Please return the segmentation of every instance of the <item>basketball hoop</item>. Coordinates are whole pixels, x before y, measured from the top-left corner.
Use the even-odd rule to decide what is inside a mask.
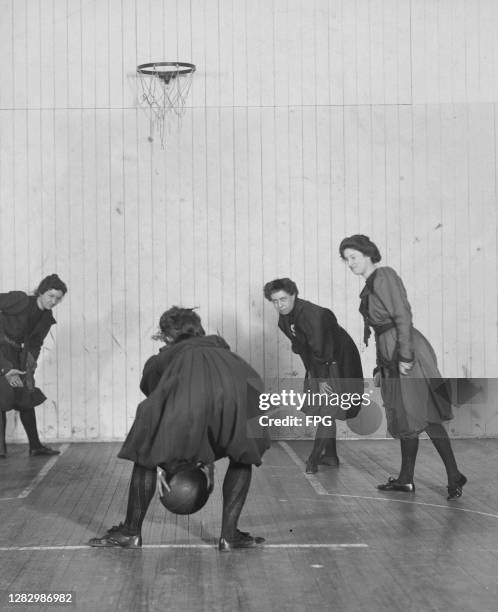
[[[165,125],[166,117],[172,110],[178,118],[182,117],[185,111],[185,103],[191,86],[193,75],[196,69],[194,64],[182,62],[155,62],[137,66],[137,73],[139,77],[142,92],[139,96],[139,102],[149,115],[152,129],[156,126],[159,132],[162,148],[164,148],[165,138]]]

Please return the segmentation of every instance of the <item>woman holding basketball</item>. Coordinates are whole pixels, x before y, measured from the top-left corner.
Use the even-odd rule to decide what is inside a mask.
[[[343,240],[340,245],[340,254],[354,274],[363,276],[366,282],[361,294],[360,310],[365,322],[365,343],[368,343],[371,327],[375,333],[378,372],[389,432],[394,437],[400,439],[401,451],[401,468],[397,478],[390,477],[386,483],[378,485],[378,490],[411,492],[415,491],[414,476],[415,463],[419,444],[419,433],[426,431],[446,467],[448,483],[448,500],[454,500],[462,495],[462,488],[468,480],[458,469],[449,438],[442,422],[452,418],[451,404],[447,395],[441,391],[445,385],[435,385],[434,381],[441,378],[433,348],[424,336],[413,327],[411,309],[403,283],[393,268],[376,266],[382,258],[377,246],[365,235],[354,235]]]
[[[158,338],[167,343],[158,353],[149,359],[145,365],[140,387],[147,397],[138,407],[135,421],[118,456],[135,462],[130,484],[127,513],[124,523],[110,529],[103,537],[91,539],[88,545],[98,547],[120,546],[127,548],[141,547],[141,527],[156,488],[157,466],[165,469],[168,474],[174,474],[187,465],[198,464],[208,466],[220,458],[228,457],[230,461],[223,483],[223,511],[219,550],[250,548],[262,543],[263,539],[238,530],[238,522],[249,489],[253,465],[260,465],[262,456],[269,446],[268,434],[258,427],[259,406],[258,401],[263,384],[258,374],[243,360],[231,351],[222,337],[216,335],[206,336],[199,317],[192,309],[172,307],[161,316]]]

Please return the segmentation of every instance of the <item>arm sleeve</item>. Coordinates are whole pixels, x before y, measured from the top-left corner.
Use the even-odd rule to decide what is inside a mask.
[[[144,367],[142,377],[140,384],[140,389],[147,397],[153,392],[157,385],[161,377],[161,374],[156,366],[156,356],[151,356],[147,361]]]
[[[13,367],[12,363],[5,357],[2,351],[2,347],[0,344],[0,375],[3,375],[12,369]]]
[[[30,338],[29,351],[35,361],[35,363],[38,359],[44,339],[44,336],[42,339],[42,337],[38,335]]]
[[[413,335],[412,314],[410,305],[407,297],[406,290],[401,279],[394,270],[387,268],[382,268],[382,274],[376,276],[374,287],[374,294],[380,299],[393,321],[396,327],[398,337],[399,351],[399,357],[400,361],[408,363],[412,362],[414,358],[413,343]]]
[[[330,311],[324,308],[319,308],[314,316],[305,318],[302,323],[302,326],[306,336],[307,342],[311,350],[313,360],[315,363],[316,373],[318,377],[327,377],[329,372],[329,364],[333,359],[334,352],[333,331],[337,326],[337,321],[334,314]]]
[[[2,311],[9,312],[13,309],[17,310],[24,296],[22,292],[12,291],[14,292],[0,293],[0,338],[3,338],[4,334],[4,323],[2,315]],[[0,372],[4,374],[13,368],[13,364],[6,358],[2,350],[2,344],[0,344]]]
[[[29,352],[36,362],[37,361],[43,344],[52,327],[56,322],[51,312],[45,311],[43,315],[43,321],[38,327],[38,331],[29,336]]]
[[[12,291],[5,293],[0,293],[0,310],[10,315],[14,315],[19,313],[23,311],[28,305],[29,301],[28,295],[21,291]]]

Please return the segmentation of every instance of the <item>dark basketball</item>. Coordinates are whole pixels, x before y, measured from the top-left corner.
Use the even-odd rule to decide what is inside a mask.
[[[208,483],[207,477],[200,467],[190,467],[177,472],[166,480],[171,490],[169,492],[164,489],[161,490],[160,501],[170,512],[181,515],[187,515],[195,513],[203,507],[209,498]]]

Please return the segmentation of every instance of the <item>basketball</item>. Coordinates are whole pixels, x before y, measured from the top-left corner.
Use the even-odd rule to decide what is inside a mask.
[[[208,482],[206,475],[200,467],[188,467],[166,478],[170,491],[167,490],[163,487],[160,488],[160,501],[166,509],[175,514],[182,515],[187,515],[195,513],[205,505],[209,497]]]
[[[381,426],[383,418],[383,412],[380,406],[375,401],[371,401],[368,406],[363,406],[359,413],[356,417],[347,420],[347,424],[351,431],[359,435],[366,436],[371,435],[378,431]]]

